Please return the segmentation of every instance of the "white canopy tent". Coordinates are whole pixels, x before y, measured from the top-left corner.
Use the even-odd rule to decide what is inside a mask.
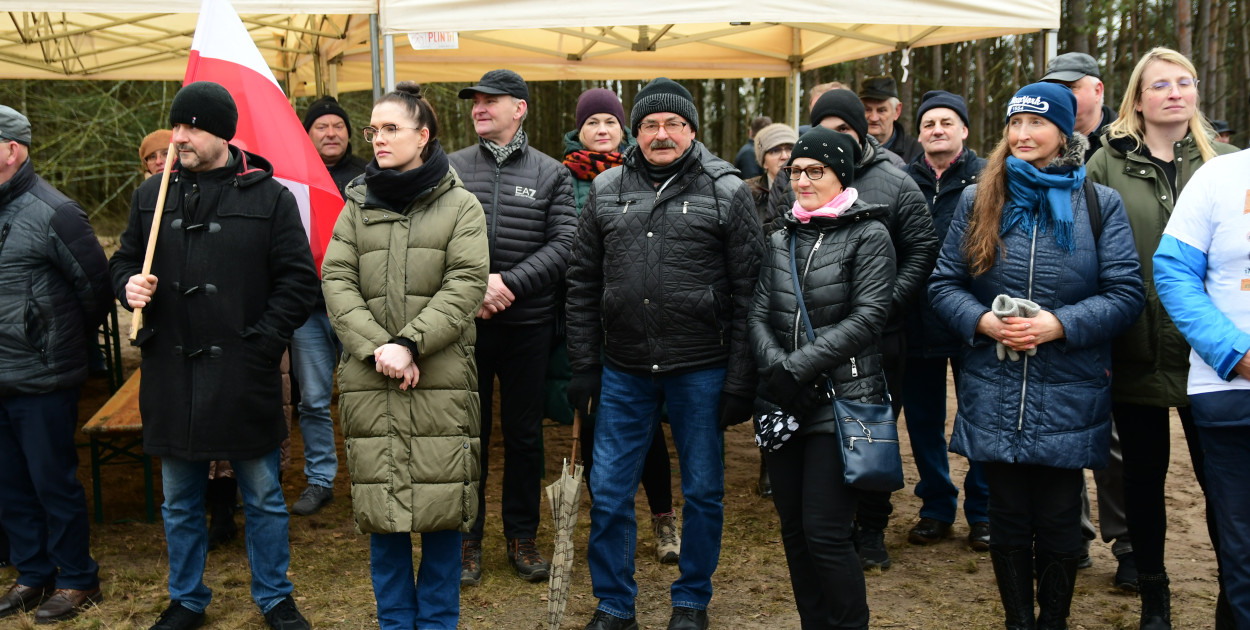
[[[370,14],[377,14],[381,34],[394,38],[392,75],[424,82],[477,80],[487,69],[509,67],[531,80],[748,77],[792,77],[811,68],[909,48],[1058,28],[1060,17],[1059,0],[835,0],[690,0],[677,4],[667,0],[604,0],[583,6],[549,0],[236,0],[234,4],[272,68],[292,95],[370,89],[374,84]],[[30,0],[0,0],[10,20],[0,23],[0,78],[182,79],[199,0],[168,0],[138,14],[134,3],[117,0],[44,0],[39,11],[30,11]],[[414,50],[403,35],[414,32],[456,32],[459,47],[445,50]]]

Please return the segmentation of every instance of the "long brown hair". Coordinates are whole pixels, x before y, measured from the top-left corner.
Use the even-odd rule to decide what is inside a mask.
[[[1011,154],[1007,136],[1007,130],[1004,126],[1003,137],[988,156],[978,181],[970,219],[964,236],[962,248],[972,277],[976,277],[990,270],[993,266],[999,250],[1003,245],[1000,235],[1002,210],[1007,200],[1007,183],[1006,158]]]

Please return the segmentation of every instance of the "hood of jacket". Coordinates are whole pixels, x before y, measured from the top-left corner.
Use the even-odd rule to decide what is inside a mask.
[[[706,173],[714,179],[721,177],[727,174],[739,175],[740,171],[734,166],[711,153],[704,144],[697,140],[693,140],[690,150],[689,159],[684,172],[697,168]],[[641,171],[646,168],[645,158],[639,145],[635,144],[627,149],[624,154],[624,164],[629,167]]]
[[[186,178],[201,182],[214,182],[246,188],[273,177],[273,168],[270,162],[262,156],[243,150],[233,145],[228,145],[230,156],[228,164],[223,167],[200,172],[185,171],[178,161],[171,168],[171,178],[178,179]]]
[[[813,216],[808,224],[800,223],[791,210],[786,212],[782,218],[782,226],[788,229],[796,228],[805,225],[814,225],[822,229],[837,227],[856,222],[869,219],[881,220],[883,224],[888,223],[888,209],[886,205],[869,203],[857,198],[850,208],[837,217],[823,216]]]

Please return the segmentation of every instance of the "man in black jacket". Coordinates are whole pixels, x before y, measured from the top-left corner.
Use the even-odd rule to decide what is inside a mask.
[[[863,104],[868,125],[868,133],[875,137],[882,147],[900,156],[905,164],[909,163],[922,153],[922,148],[916,139],[907,135],[901,121],[902,104],[898,96],[895,80],[889,76],[866,77],[861,86],[859,96]]]
[[[31,132],[27,117],[11,108],[0,105],[0,524],[8,536],[4,557],[18,569],[17,581],[0,599],[0,618],[38,607],[35,623],[49,623],[74,617],[79,610],[101,601],[98,566],[89,553],[89,524],[84,489],[76,477],[78,458],[74,437],[77,426],[79,392],[88,375],[87,344],[112,304],[105,256],[82,208],[35,174],[29,155]]]
[[[272,177],[272,167],[261,157],[227,144],[235,132],[238,114],[233,99],[222,85],[198,81],[182,88],[172,101],[170,118],[177,155],[160,224],[152,225],[161,178],[149,178],[133,195],[129,221],[110,264],[115,292],[129,308],[143,308],[144,321],[135,341],[142,351],[140,402],[145,453],[162,457],[163,515],[170,567],[169,588],[171,601],[153,630],[183,630],[201,626],[212,592],[202,581],[208,537],[205,521],[205,495],[210,461],[230,460],[245,504],[246,541],[252,573],[252,596],[270,626],[279,630],[309,629],[290,594],[288,516],[279,480],[280,447],[288,432],[283,414],[280,361],[294,329],[309,317],[319,285],[294,195]],[[160,229],[150,274],[141,273],[145,247],[151,230]]]
[[[712,577],[718,562],[723,521],[723,472],[720,429],[750,418],[756,377],[746,332],[746,317],[763,250],[762,234],[750,192],[731,165],[712,155],[695,137],[700,121],[689,91],[669,79],[658,78],[639,91],[631,113],[631,126],[639,145],[626,153],[623,166],[597,176],[580,220],[570,269],[567,307],[569,356],[573,372],[567,391],[571,405],[582,414],[598,409],[590,487],[595,491],[587,556],[598,609],[586,630],[635,630],[634,499],[645,452],[659,426],[662,404],[666,407],[680,464],[684,506],[679,578],[673,585],[670,630],[706,629]]]
[[[951,481],[946,439],[947,365],[949,361],[958,383],[959,353],[962,343],[935,315],[927,299],[921,298],[907,314],[907,358],[904,371],[902,395],[909,438],[920,480],[913,491],[922,501],[918,522],[909,532],[910,543],[924,545],[936,543],[948,537],[955,519],[959,490]],[[910,164],[908,173],[917,184],[929,206],[939,241],[943,241],[957,205],[964,190],[975,184],[985,161],[964,145],[968,132],[967,106],[961,97],[945,91],[932,91],[925,94],[918,110],[919,141],[926,151]],[[964,480],[964,512],[970,527],[967,541],[975,551],[989,551],[988,488],[982,464],[971,461]]]
[[[1084,134],[1089,139],[1089,146],[1086,150],[1085,162],[1101,147],[1101,138],[1107,126],[1119,117],[1114,110],[1104,104],[1104,86],[1100,78],[1100,71],[1096,60],[1088,54],[1073,52],[1059,55],[1051,59],[1047,64],[1046,73],[1040,81],[1064,84],[1071,89],[1077,100],[1077,106],[1075,130]]]
[[[460,90],[459,97],[473,100],[472,114],[480,142],[448,156],[466,188],[480,200],[488,225],[490,268],[486,297],[477,319],[476,357],[481,408],[481,472],[477,519],[463,541],[461,584],[474,585],[481,580],[481,546],[485,517],[485,489],[488,470],[495,378],[500,382],[500,424],[504,445],[502,516],[508,559],[521,578],[535,583],[548,580],[549,565],[534,545],[540,516],[541,479],[543,472],[541,426],[545,372],[556,327],[556,287],[564,276],[576,226],[571,177],[567,167],[530,146],[522,125],[528,109],[529,89],[520,75],[508,70],[491,70],[476,85]]]

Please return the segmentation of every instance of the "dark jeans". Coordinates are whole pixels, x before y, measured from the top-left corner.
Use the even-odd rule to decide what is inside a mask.
[[[485,519],[485,490],[487,483],[493,415],[494,386],[496,375],[500,384],[500,419],[505,459],[503,472],[502,501],[503,532],[506,538],[534,538],[539,524],[543,449],[541,430],[544,379],[554,330],[551,324],[514,326],[494,324],[486,320],[478,320],[477,328],[476,356],[481,413],[480,441],[481,445],[479,499],[477,518],[465,539],[482,539]]]
[[[989,519],[992,543],[997,546],[1024,547],[1060,554],[1082,554],[1083,540],[1080,524],[1083,469],[1062,469],[1038,465],[988,462],[984,464],[989,486]]]
[[[895,419],[898,418],[903,406],[903,382],[906,360],[906,343],[905,334],[900,332],[883,337],[880,346],[882,353],[883,366]],[[861,528],[869,530],[885,530],[893,510],[889,492],[857,491],[859,496],[855,521]]]
[[[1165,572],[1164,554],[1166,527],[1165,482],[1170,459],[1170,431],[1169,408],[1116,402],[1113,406],[1113,415],[1118,430],[1123,458],[1125,510],[1137,568],[1141,573],[1154,574]],[[1191,457],[1200,485],[1205,487],[1205,480],[1202,472],[1203,456],[1197,444],[1190,444]],[[1193,417],[1189,406],[1176,408],[1183,424],[1192,427]],[[1208,527],[1212,526],[1213,521],[1208,513]]]
[[[641,475],[641,484],[648,500],[649,509],[652,514],[665,514],[673,511],[672,488],[672,473],[667,442],[663,430],[658,426],[644,460]],[[584,467],[584,478],[589,480],[593,462],[594,438],[596,415],[592,413],[587,417],[583,417],[580,434],[580,449]],[[593,489],[588,486],[588,492],[593,496]]]
[[[802,630],[867,629],[869,620],[865,581],[853,543],[854,519],[857,493],[841,482],[841,458],[837,436],[833,434],[817,434],[799,438],[778,451],[765,454],[774,490],[773,498],[780,518],[783,542]]]
[[[1250,390],[1230,390],[1221,392],[1191,395],[1190,400],[1194,422],[1204,456],[1204,468],[1209,522],[1215,520],[1219,543],[1217,549],[1224,589],[1239,628],[1250,628],[1250,486],[1245,483],[1245,464],[1250,455]]]
[[[17,583],[32,587],[50,586],[80,590],[98,587],[98,566],[89,553],[89,521],[84,489],[76,476],[79,460],[74,440],[77,421],[79,389],[68,389],[45,394],[0,397],[0,481],[0,521],[9,539],[10,560],[18,571]]]
[[[948,361],[958,383],[959,358],[933,358],[909,357],[905,368],[903,395],[907,431],[920,479],[913,492],[923,501],[919,516],[949,523],[955,522],[959,489],[951,479],[946,435],[947,405],[947,367]],[[969,524],[988,522],[988,490],[982,463],[969,461],[969,467],[964,479],[964,515]]]

